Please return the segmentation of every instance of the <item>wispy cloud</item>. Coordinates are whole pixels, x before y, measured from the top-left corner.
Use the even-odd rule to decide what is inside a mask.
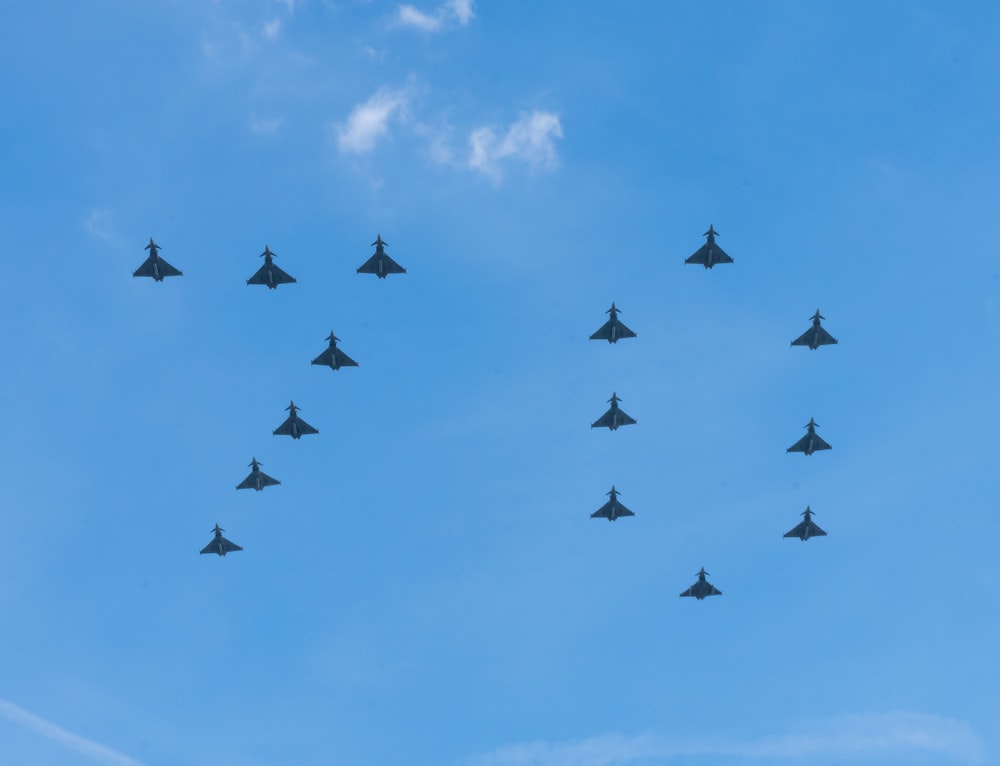
[[[280,34],[282,26],[282,19],[277,17],[263,24],[262,33],[265,38],[274,41]]]
[[[473,0],[450,0],[444,4],[449,11],[455,15],[461,25],[465,26],[470,22],[474,15],[473,6]]]
[[[416,28],[426,32],[438,31],[442,26],[442,19],[435,15],[430,15],[425,13],[410,5],[403,5],[398,7],[397,16],[398,20],[402,25]]]
[[[472,131],[469,140],[469,154],[467,162],[469,168],[483,173],[498,181],[501,176],[501,162],[508,160],[520,161],[534,168],[551,169],[558,165],[554,141],[563,137],[561,122],[557,114],[541,111],[523,115],[500,136],[491,127],[481,127]]]
[[[363,154],[373,150],[379,138],[388,134],[390,120],[403,114],[409,99],[408,91],[383,88],[377,92],[364,102],[355,106],[344,122],[334,125],[337,135],[338,147],[342,153]]]
[[[0,699],[0,716],[18,725],[30,730],[75,752],[90,758],[96,762],[116,766],[144,766],[141,762],[106,746],[72,733],[10,702]]]
[[[372,152],[380,140],[390,135],[394,127],[403,127],[407,136],[415,136],[426,144],[427,155],[434,164],[483,173],[496,182],[502,180],[504,165],[518,163],[534,169],[552,170],[558,165],[556,141],[564,136],[560,119],[556,113],[537,110],[522,114],[516,121],[503,128],[483,126],[470,130],[465,147],[451,139],[456,131],[442,119],[423,120],[410,109],[422,88],[412,79],[402,88],[383,87],[363,102],[356,105],[344,120],[330,124],[340,153],[359,155]]]
[[[259,135],[270,135],[276,133],[284,123],[284,116],[269,118],[251,118],[249,127],[252,133]]]
[[[112,220],[112,214],[109,210],[102,208],[96,208],[90,212],[84,220],[83,225],[88,235],[104,243],[117,246],[121,243],[122,239],[113,225]]]
[[[838,717],[806,727],[804,732],[735,743],[720,743],[671,741],[657,735],[647,734],[629,737],[617,734],[610,734],[567,743],[535,742],[504,747],[473,759],[474,766],[625,766],[652,758],[665,759],[717,756],[797,760],[827,756],[839,757],[862,756],[886,757],[916,753],[931,754],[966,763],[982,763],[985,759],[985,746],[970,724],[954,719],[916,712],[891,712],[887,713]]]
[[[435,32],[443,30],[453,22],[457,22],[461,26],[467,26],[474,16],[473,0],[447,0],[430,13],[422,11],[414,6],[407,4],[397,6],[397,22],[404,26],[418,29],[425,32]]]

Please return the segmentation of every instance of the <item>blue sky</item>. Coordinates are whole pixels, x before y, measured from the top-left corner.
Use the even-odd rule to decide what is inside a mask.
[[[998,205],[998,9],[933,2],[895,3],[418,3],[224,0],[194,3],[20,3],[0,7],[2,225],[7,258],[0,293],[6,333],[5,436],[0,442],[0,762],[36,765],[662,766],[993,763],[999,750],[996,455],[1000,268],[990,243]],[[160,283],[130,278],[151,235],[185,276]],[[712,222],[736,263],[709,271],[683,263]],[[266,243],[298,283],[271,291],[245,285]],[[383,280],[355,274],[379,232],[408,274]],[[587,341],[614,300],[638,338],[613,345]],[[839,345],[814,352],[789,346],[819,307]],[[360,367],[333,372],[309,365],[332,328]],[[321,435],[296,441],[271,436],[291,398]],[[638,424],[614,433],[589,429],[614,390]],[[811,416],[834,449],[808,458],[785,454]],[[636,516],[611,524],[589,518],[613,483]],[[805,543],[781,538],[808,504],[830,536]],[[253,455],[282,485],[259,493],[234,491]],[[725,595],[699,603],[677,597],[703,565]],[[197,555],[217,521],[245,551],[224,558]]]

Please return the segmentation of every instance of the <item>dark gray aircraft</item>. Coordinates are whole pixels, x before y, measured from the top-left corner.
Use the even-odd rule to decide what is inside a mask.
[[[679,594],[682,597],[694,597],[698,600],[702,600],[708,596],[721,595],[723,594],[706,580],[707,573],[702,566],[698,574],[698,581],[685,591]]]
[[[215,553],[220,556],[224,556],[230,552],[244,550],[221,535],[223,531],[217,523],[214,528],[215,537],[207,546],[200,551],[201,554]]]
[[[783,535],[787,538],[798,538],[803,541],[807,541],[810,537],[825,536],[828,534],[810,519],[814,514],[808,505],[806,509],[801,515],[805,517],[804,521],[800,523],[791,530]]]
[[[608,400],[611,405],[610,409],[596,421],[592,423],[591,428],[600,427],[605,427],[613,431],[621,426],[635,424],[637,421],[626,414],[618,406],[619,399],[613,391],[612,398]]]
[[[280,284],[296,283],[296,279],[292,277],[277,266],[273,264],[273,258],[275,255],[266,244],[265,251],[258,257],[265,257],[265,262],[259,270],[250,278],[245,282],[249,285],[265,285],[270,289],[274,289]]]
[[[161,249],[151,238],[149,244],[143,249],[150,250],[150,255],[137,270],[133,272],[133,277],[151,277],[156,281],[163,281],[164,277],[173,276],[179,276],[183,273],[158,256],[158,250]]]
[[[295,439],[299,439],[302,435],[319,434],[318,430],[308,424],[297,416],[298,407],[291,401],[289,407],[285,408],[286,411],[290,411],[290,415],[277,429],[273,431],[273,435],[288,435]]]
[[[839,342],[829,334],[820,324],[820,320],[825,319],[817,309],[812,318],[813,323],[812,327],[799,337],[791,342],[791,346],[808,346],[810,350],[814,350],[823,345],[837,344]]]
[[[717,264],[732,263],[733,259],[720,248],[715,242],[715,237],[719,233],[714,230],[714,228],[711,224],[709,230],[702,235],[707,237],[707,242],[685,261],[686,264],[702,264],[706,269],[710,269]]]
[[[357,273],[376,274],[378,278],[383,279],[389,274],[402,273],[406,273],[406,270],[392,259],[384,252],[384,246],[387,245],[378,234],[376,241],[371,244],[376,247],[376,251],[362,266],[357,269]]]
[[[618,320],[617,316],[619,312],[613,301],[610,309],[604,312],[610,314],[610,319],[593,334],[589,337],[592,340],[606,339],[610,343],[615,343],[621,338],[627,338],[636,337],[636,333],[631,330]]]
[[[258,466],[262,465],[253,457],[250,465],[252,469],[251,473],[235,488],[242,489],[252,488],[259,491],[268,486],[279,485],[281,482],[263,473]]]
[[[332,331],[330,335],[325,339],[329,341],[330,346],[310,363],[314,365],[328,366],[334,370],[339,370],[340,367],[349,366],[358,366],[360,365],[340,350],[336,345],[338,339]]]
[[[827,450],[833,448],[815,433],[815,429],[818,425],[812,417],[806,426],[808,433],[797,442],[786,450],[786,452],[801,452],[808,456],[819,450]]]
[[[618,492],[613,485],[608,494],[611,499],[595,512],[591,514],[591,518],[606,518],[610,521],[615,521],[618,517],[632,516],[636,515],[617,500]]]

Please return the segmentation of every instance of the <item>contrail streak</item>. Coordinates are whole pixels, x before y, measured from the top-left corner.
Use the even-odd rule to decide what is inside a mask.
[[[0,716],[14,723],[32,731],[69,749],[96,761],[111,766],[144,766],[141,762],[111,748],[68,731],[8,701],[0,699]]]

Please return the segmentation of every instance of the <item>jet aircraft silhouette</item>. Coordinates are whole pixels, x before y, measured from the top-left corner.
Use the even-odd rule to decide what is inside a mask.
[[[811,537],[825,536],[828,534],[810,519],[814,514],[808,505],[806,509],[802,514],[806,519],[783,535],[787,538],[792,538],[796,537],[803,541],[807,540]]]
[[[137,270],[133,272],[133,277],[151,277],[156,281],[163,281],[164,277],[173,276],[181,276],[182,272],[174,267],[158,256],[158,250],[161,249],[150,237],[150,243],[143,249],[150,250],[150,255]]]
[[[308,424],[297,416],[298,407],[291,401],[289,407],[285,408],[286,411],[290,411],[290,415],[277,429],[273,431],[273,435],[288,435],[295,439],[299,439],[302,435],[319,434],[318,430]]]
[[[253,457],[250,465],[252,469],[251,473],[236,487],[238,490],[252,488],[259,492],[266,487],[280,484],[281,482],[267,475],[261,471],[259,467],[261,464]]]
[[[708,596],[721,595],[723,593],[716,588],[706,580],[707,573],[702,566],[698,574],[698,581],[685,591],[679,594],[682,597],[694,597],[698,600],[702,600]]]
[[[714,228],[711,224],[709,230],[702,235],[707,237],[707,242],[703,245],[684,262],[687,264],[701,264],[707,269],[711,269],[714,265],[728,263],[732,263],[733,259],[720,248],[715,242],[715,237],[719,233],[714,230]]]
[[[812,417],[807,425],[805,426],[808,430],[807,434],[785,451],[788,452],[801,452],[808,456],[819,450],[827,450],[833,448],[815,433],[815,429],[818,425]]]
[[[606,339],[610,343],[615,343],[622,338],[627,338],[636,337],[636,333],[631,330],[618,320],[617,316],[620,310],[618,310],[613,302],[610,309],[604,312],[610,314],[610,319],[593,334],[589,337],[592,340]]]
[[[372,245],[376,247],[376,251],[362,266],[357,269],[357,273],[365,273],[376,274],[379,279],[385,278],[388,274],[401,273],[406,273],[406,270],[387,255],[384,251],[384,247],[388,244],[382,240],[379,233],[376,240]]]
[[[329,341],[329,347],[310,363],[314,365],[328,366],[334,370],[339,370],[340,367],[349,366],[360,366],[356,362],[339,349],[336,345],[338,339],[332,331],[330,335],[325,339]]]
[[[224,556],[230,552],[243,550],[243,548],[231,542],[222,535],[223,530],[217,523],[214,528],[215,537],[207,546],[200,551],[201,554],[215,553],[220,556]]]
[[[612,398],[608,400],[611,405],[610,409],[596,421],[592,423],[591,428],[600,427],[605,427],[613,431],[621,426],[635,424],[637,421],[626,414],[618,406],[619,399],[613,391]]]
[[[789,344],[793,346],[808,346],[810,350],[814,350],[823,345],[837,344],[839,342],[834,338],[821,326],[820,322],[823,318],[818,309],[812,318],[813,324],[811,328]]]
[[[274,264],[273,259],[275,255],[266,244],[265,251],[258,257],[265,257],[265,262],[255,274],[246,281],[247,285],[265,285],[270,289],[274,289],[280,284],[296,283],[296,279],[292,277]]]
[[[591,514],[591,518],[606,518],[610,521],[614,522],[617,518],[627,516],[632,516],[636,515],[617,500],[618,492],[613,485],[611,489],[607,494],[612,498],[595,512]]]

